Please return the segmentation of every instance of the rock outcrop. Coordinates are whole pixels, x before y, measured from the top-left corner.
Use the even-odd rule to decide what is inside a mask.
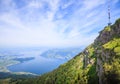
[[[114,49],[107,49],[102,45],[104,45],[109,42],[113,40],[115,38],[119,39],[120,37],[120,19],[118,19],[115,23],[115,24],[111,26],[107,26],[111,29],[107,30],[106,28],[107,28],[106,26],[104,30],[100,32],[100,34],[97,39],[96,39],[94,43],[95,45],[100,44],[95,48],[97,48],[95,52],[96,52],[96,58],[97,56],[96,65],[96,70],[99,80],[99,84],[109,84],[105,77],[105,73],[104,66],[102,66],[106,63],[109,63],[113,61],[113,57],[114,58],[116,54],[115,55]],[[107,45],[110,46],[114,46],[112,45]]]

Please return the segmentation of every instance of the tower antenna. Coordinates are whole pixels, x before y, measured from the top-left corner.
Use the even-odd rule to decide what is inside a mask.
[[[110,8],[110,4],[108,4],[108,26],[111,26],[111,19]]]

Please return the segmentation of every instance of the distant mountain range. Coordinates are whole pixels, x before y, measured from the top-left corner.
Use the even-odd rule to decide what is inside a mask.
[[[39,56],[42,56],[48,58],[60,59],[64,59],[68,60],[72,58],[80,52],[82,50],[79,48],[73,48],[67,49],[69,48],[65,49],[51,49],[44,52]]]

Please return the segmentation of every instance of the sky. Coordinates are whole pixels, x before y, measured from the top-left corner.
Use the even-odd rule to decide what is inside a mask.
[[[10,47],[16,46],[20,47],[21,46],[25,46],[54,47],[84,47],[94,42],[94,40],[99,34],[98,32],[102,30],[108,23],[108,16],[107,12],[108,4],[110,5],[111,17],[111,22],[114,23],[117,18],[120,18],[120,0],[0,0],[0,46],[3,47],[9,46]]]

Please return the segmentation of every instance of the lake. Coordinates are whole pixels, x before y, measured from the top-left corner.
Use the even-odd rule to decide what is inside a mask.
[[[20,48],[15,49],[0,49],[0,58],[1,56],[0,60],[5,60],[7,59],[6,58],[11,61],[11,60],[14,61],[19,61],[19,63],[15,64],[12,65],[7,67],[7,69],[13,72],[28,72],[41,75],[42,74],[47,73],[45,72],[49,72],[55,69],[60,65],[66,62],[76,55],[80,52],[80,49],[76,48],[68,49],[52,49],[36,48]],[[4,57],[5,59],[3,59]]]
[[[35,57],[35,59],[28,61],[18,64],[14,65],[8,67],[9,70],[15,72],[21,72],[21,71],[25,72],[29,72],[37,74],[43,74],[47,72],[51,71],[56,68],[61,64],[65,62],[64,60],[52,59],[48,59],[40,56],[36,56],[38,57]]]

